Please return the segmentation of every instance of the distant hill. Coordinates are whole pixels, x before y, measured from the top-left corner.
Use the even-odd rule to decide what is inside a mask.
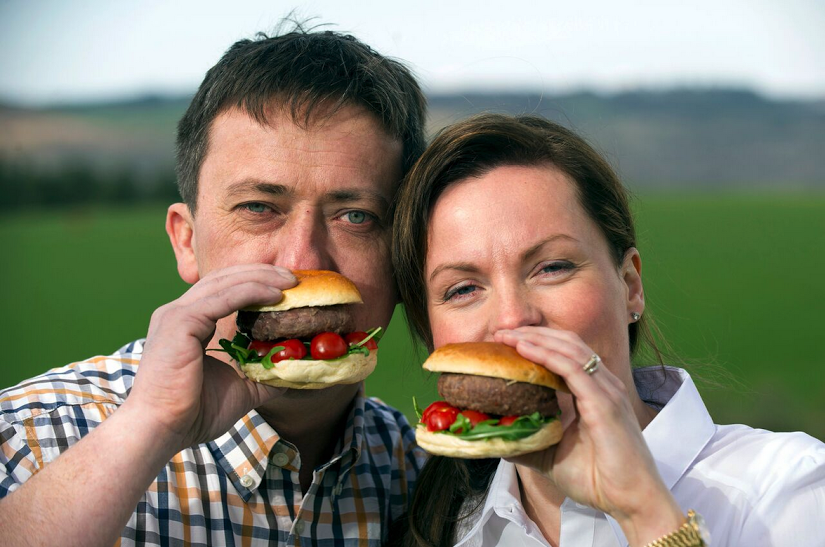
[[[629,184],[644,187],[748,187],[825,187],[825,102],[771,101],[748,91],[718,90],[675,90],[663,92],[633,92],[611,95],[599,95],[588,92],[555,96],[543,96],[536,94],[473,94],[430,97],[431,119],[434,126],[441,126],[476,112],[489,111],[540,115],[574,129],[584,136],[606,156]]]
[[[740,188],[825,187],[825,102],[772,101],[751,92],[738,90],[676,90],[659,92],[639,91],[608,95],[585,92],[561,95],[543,95],[531,93],[431,95],[430,132],[478,111],[539,114],[577,130],[607,156],[630,186],[642,188]],[[187,106],[190,97],[149,97],[138,100],[98,104],[64,105],[41,109],[27,109],[0,105],[0,167],[26,165],[26,169],[58,171],[66,164],[82,164],[102,173],[130,171],[136,180],[157,180],[158,172],[170,173],[173,165],[175,125]]]

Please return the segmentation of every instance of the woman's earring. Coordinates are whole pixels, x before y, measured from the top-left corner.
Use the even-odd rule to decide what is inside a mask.
[[[634,322],[638,321],[640,318],[641,316],[642,315],[636,312],[631,312],[631,317]]]

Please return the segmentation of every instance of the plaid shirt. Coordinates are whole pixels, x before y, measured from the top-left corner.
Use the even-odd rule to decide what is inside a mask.
[[[404,511],[425,454],[414,444],[414,433],[401,413],[377,401],[358,396],[332,460],[315,470],[311,487],[302,498],[299,480],[300,456],[294,446],[283,440],[254,410],[242,418],[225,434],[211,442],[182,450],[166,465],[138,503],[122,533],[120,545],[249,545],[270,543],[311,546],[378,546],[387,536],[389,524]],[[110,356],[98,357],[50,371],[0,393],[0,498],[9,494],[117,410],[131,388],[144,345],[137,340]]]

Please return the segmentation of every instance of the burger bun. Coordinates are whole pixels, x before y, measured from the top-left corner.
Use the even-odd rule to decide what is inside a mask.
[[[361,353],[351,354],[338,359],[322,360],[286,359],[273,363],[273,367],[268,369],[258,362],[242,364],[241,369],[249,379],[272,386],[296,389],[322,389],[341,384],[354,384],[363,380],[373,372],[377,362],[377,350],[371,350],[367,356]]]
[[[469,459],[492,458],[506,458],[543,450],[559,442],[562,438],[563,430],[560,420],[555,419],[545,425],[534,434],[519,440],[507,440],[500,438],[481,440],[468,441],[450,434],[428,431],[425,425],[419,424],[416,428],[416,441],[419,446],[430,454],[449,457]]]
[[[360,293],[354,283],[344,276],[336,272],[323,270],[296,270],[292,272],[299,282],[296,286],[283,291],[283,297],[279,302],[265,305],[245,308],[244,311],[257,311],[261,312],[282,311],[305,307],[315,307],[359,303],[363,302]]]
[[[524,358],[511,346],[493,342],[467,342],[444,345],[433,352],[423,365],[424,369],[432,372],[465,374],[490,377],[532,384],[570,393],[563,379],[552,372]]]

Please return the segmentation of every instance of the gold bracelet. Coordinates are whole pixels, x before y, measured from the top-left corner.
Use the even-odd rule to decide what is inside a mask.
[[[693,510],[689,510],[686,522],[675,531],[660,538],[648,544],[646,547],[706,547],[710,545],[710,537],[702,517]]]

